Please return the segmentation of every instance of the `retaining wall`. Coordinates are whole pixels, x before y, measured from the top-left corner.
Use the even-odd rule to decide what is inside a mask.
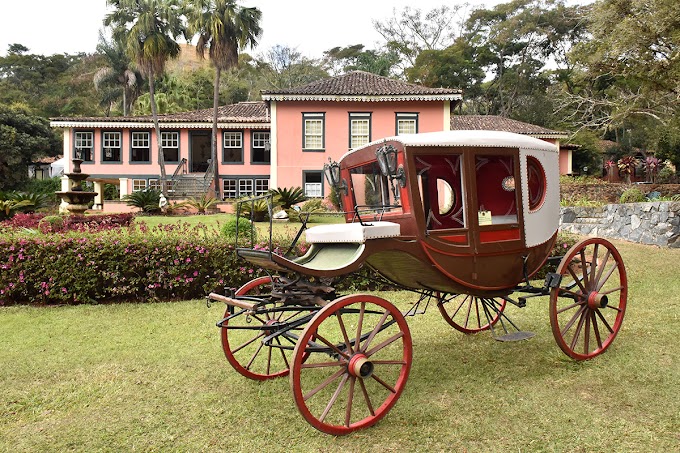
[[[680,247],[680,202],[646,202],[642,203],[611,204],[600,207],[561,207],[560,212],[560,230],[584,235],[627,240],[627,241],[673,248]]]

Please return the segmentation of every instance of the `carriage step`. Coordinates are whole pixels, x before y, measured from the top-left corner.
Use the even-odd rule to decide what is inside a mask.
[[[535,333],[526,331],[518,331],[499,336],[493,337],[498,341],[506,342],[526,340],[531,338],[535,336]]]

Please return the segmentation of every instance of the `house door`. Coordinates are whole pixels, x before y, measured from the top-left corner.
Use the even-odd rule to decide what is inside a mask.
[[[204,173],[207,171],[209,163],[209,159],[211,159],[211,137],[209,132],[195,131],[190,133],[191,138],[190,141],[190,172],[195,173]]]

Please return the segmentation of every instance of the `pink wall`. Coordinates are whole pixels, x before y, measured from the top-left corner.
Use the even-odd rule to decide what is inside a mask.
[[[277,130],[278,176],[278,187],[302,186],[304,170],[320,171],[329,158],[336,161],[349,150],[349,113],[371,112],[371,140],[396,135],[396,113],[418,113],[418,132],[442,131],[444,122],[444,102],[420,102],[416,101],[400,102],[313,102],[279,101],[276,105]],[[302,151],[303,113],[325,113],[325,152]],[[323,195],[329,195],[327,185]]]

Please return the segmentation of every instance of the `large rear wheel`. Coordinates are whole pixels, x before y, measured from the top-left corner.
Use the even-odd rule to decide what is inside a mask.
[[[564,353],[576,360],[588,360],[602,353],[610,346],[620,329],[625,314],[627,298],[627,278],[623,261],[617,249],[609,242],[600,238],[590,238],[575,244],[563,258],[556,272],[562,277],[559,286],[551,290],[550,299],[550,318],[552,330],[557,343]]]
[[[412,361],[412,348],[410,332],[403,316],[397,308],[386,300],[370,295],[353,295],[339,298],[327,305],[316,314],[302,333],[295,348],[290,379],[294,400],[302,416],[316,429],[332,435],[341,435],[373,425],[386,415],[399,398],[405,387]]]

